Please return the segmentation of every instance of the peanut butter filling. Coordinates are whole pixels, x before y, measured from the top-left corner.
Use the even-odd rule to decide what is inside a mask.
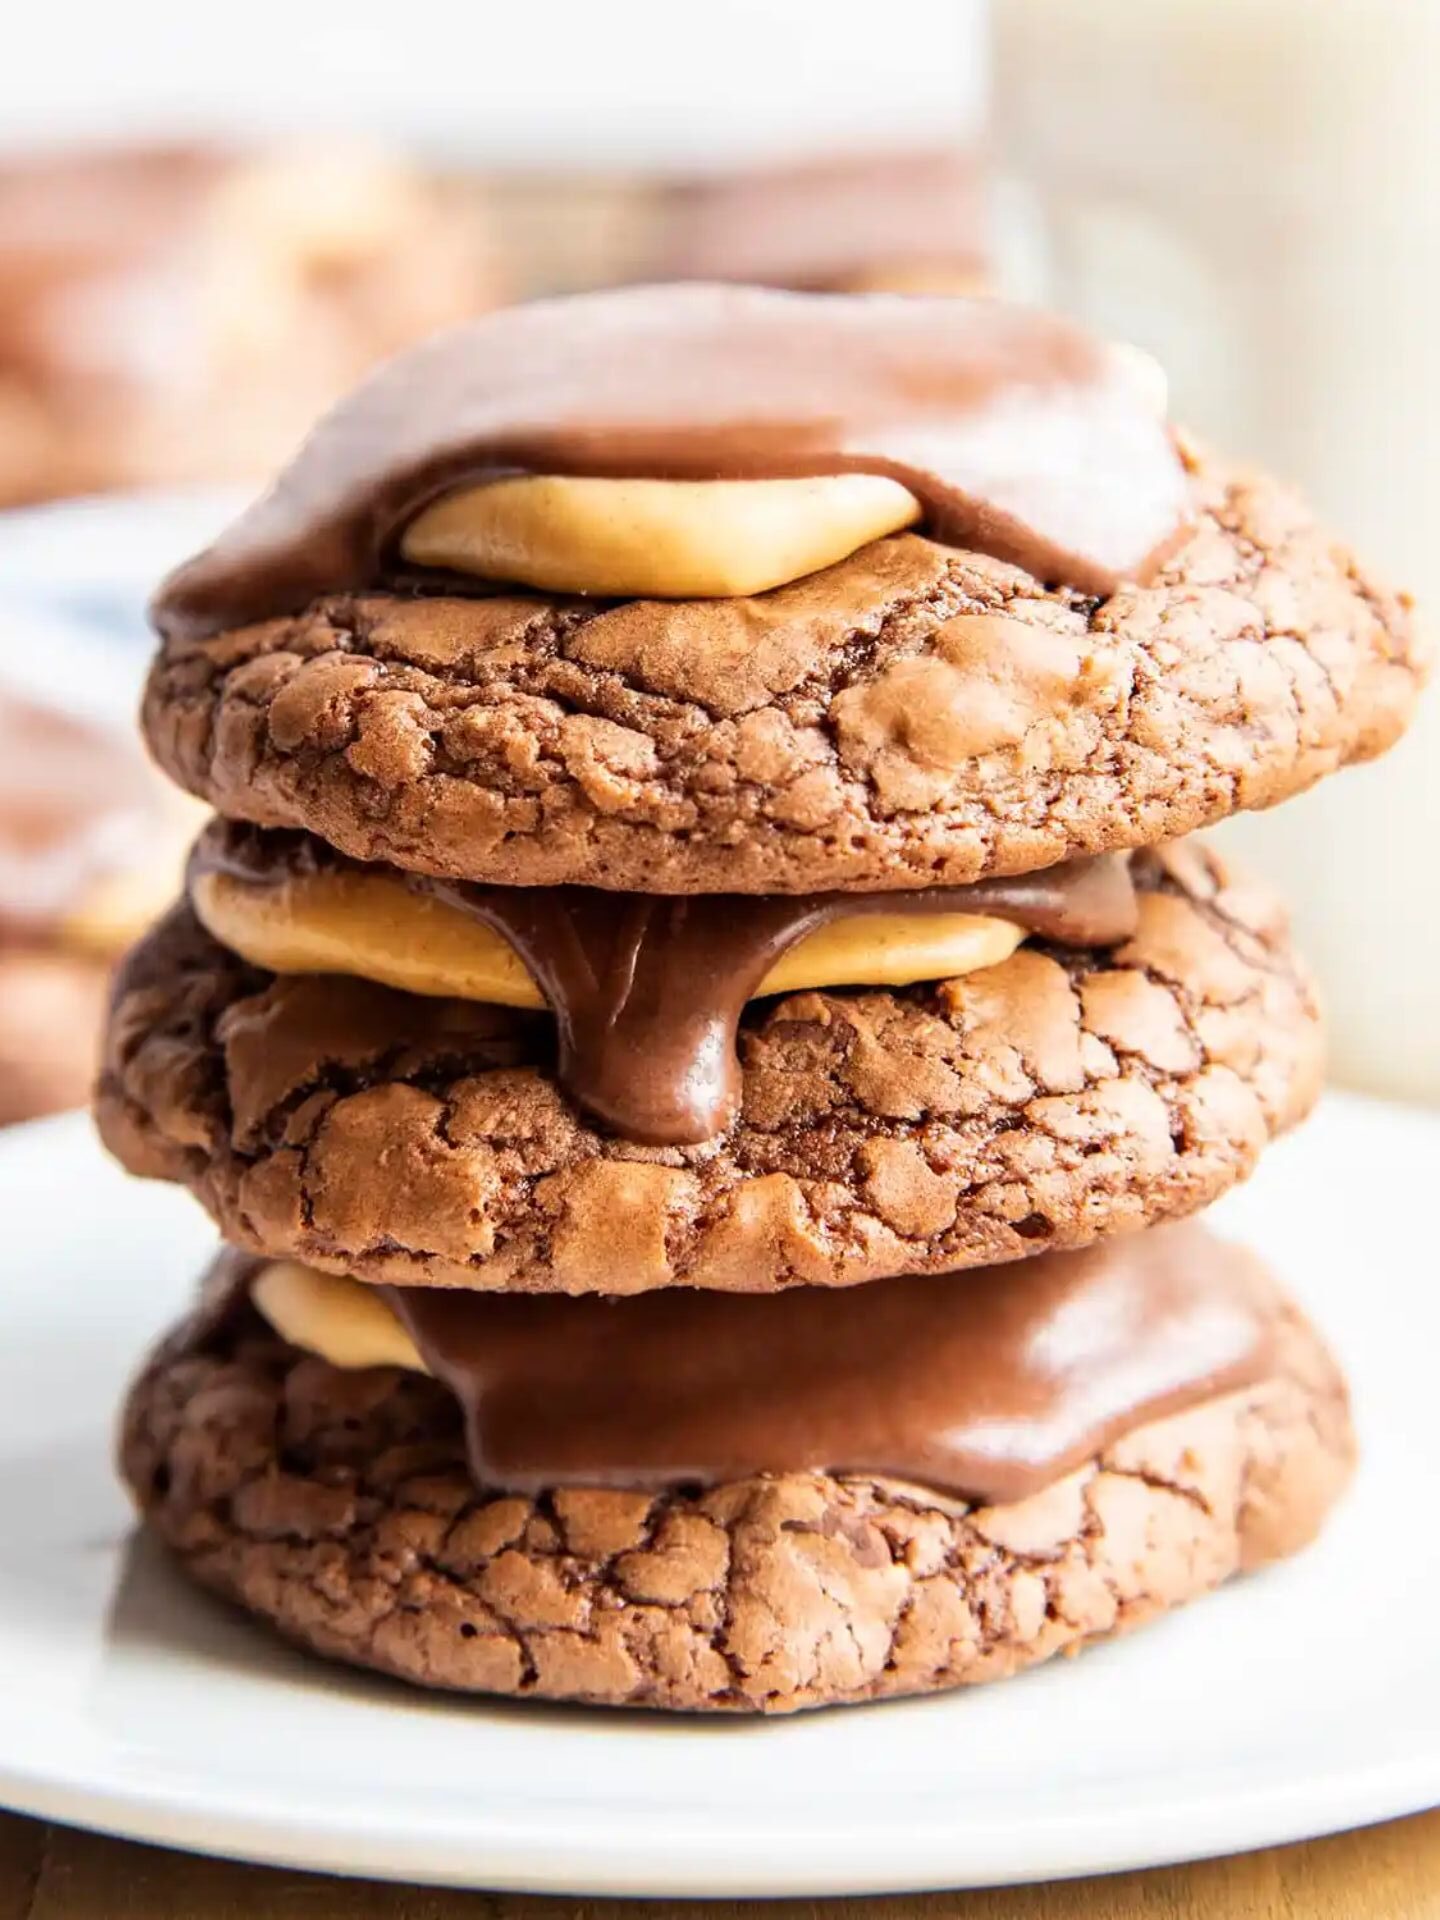
[[[623,597],[696,598],[759,594],[836,563],[875,539],[913,524],[921,517],[921,504],[906,487],[882,475],[856,473],[798,479],[697,481],[536,475],[496,479],[446,495],[414,519],[400,538],[400,556],[413,564],[551,591]]]
[[[250,1297],[270,1325],[287,1341],[344,1371],[389,1365],[420,1373],[429,1372],[412,1339],[380,1290],[341,1276],[324,1273],[298,1261],[282,1260],[258,1266],[250,1283]]]
[[[545,994],[514,947],[500,932],[440,895],[416,892],[390,873],[353,868],[294,875],[274,884],[253,883],[219,871],[196,873],[190,895],[198,917],[217,940],[253,963],[279,974],[345,973],[420,995],[478,1000],[518,1008],[545,1008]],[[821,987],[867,985],[900,986],[977,971],[1007,959],[1025,937],[1022,926],[982,914],[883,912],[823,924],[780,955],[761,978],[754,997]]]

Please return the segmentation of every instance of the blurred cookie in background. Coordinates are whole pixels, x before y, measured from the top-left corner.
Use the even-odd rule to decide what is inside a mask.
[[[187,849],[205,813],[197,804],[174,795],[126,737],[40,700],[0,687],[0,1125],[81,1104],[89,1097],[112,964],[177,892]]]
[[[985,173],[978,154],[957,147],[895,152],[851,153],[695,178],[673,185],[659,215],[653,278],[751,282],[810,291],[885,291],[939,294],[984,292],[987,280]]]
[[[0,168],[0,505],[138,485],[261,477],[299,441],[318,412],[378,360],[425,334],[495,303],[497,275],[483,204],[368,146],[328,145],[247,154],[179,146],[78,151],[8,159]]]
[[[458,173],[451,177],[454,192],[484,223],[502,263],[504,283],[514,299],[581,291],[656,278],[657,237],[669,215],[670,183],[663,177],[643,172],[598,168],[585,171],[550,169]]]

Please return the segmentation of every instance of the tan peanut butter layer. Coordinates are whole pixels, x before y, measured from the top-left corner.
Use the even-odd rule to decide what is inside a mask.
[[[406,527],[398,544],[402,558],[417,565],[553,591],[616,597],[726,597],[760,593],[820,570],[876,539],[920,520],[921,504],[902,484],[879,475],[853,474],[805,479],[742,481],[690,481],[529,476],[493,480],[445,494]]]
[[[350,870],[320,870],[280,886],[256,885],[219,870],[192,875],[189,897],[198,917],[216,939],[252,963],[279,974],[341,973],[366,978],[407,992],[540,1010],[546,995],[516,949],[498,932],[441,893],[410,886],[393,870],[357,867]],[[903,985],[960,975],[1004,960],[1024,939],[1024,928],[1003,919],[966,912],[905,912],[905,896],[883,896],[893,907],[836,920],[803,937],[767,970],[752,997],[835,985]]]
[[[272,973],[351,973],[409,993],[543,1009],[544,989],[498,922],[483,920],[474,889],[344,858],[309,836],[212,822],[190,860],[190,904],[217,941]],[[922,897],[883,895],[870,905],[860,894],[823,901],[785,894],[785,916],[763,941],[792,939],[769,965],[751,999],[813,987],[899,987],[997,965],[1019,946],[1028,927],[999,915],[1008,893],[1030,917],[1047,907],[1051,931],[1062,930],[1062,913],[1072,916],[1077,946],[1119,940],[1135,926],[1133,890],[1119,863],[1096,862],[1092,904],[1061,904],[1062,888],[1040,875],[1011,889],[976,889],[972,910],[964,910],[970,890],[939,886]],[[766,922],[766,904],[752,895],[727,895],[725,905],[700,910],[738,922]],[[617,925],[629,912],[624,894],[595,901],[596,916]],[[665,939],[664,914],[648,914],[648,935]]]

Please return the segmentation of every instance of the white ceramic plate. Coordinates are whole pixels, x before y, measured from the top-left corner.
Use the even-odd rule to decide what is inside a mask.
[[[0,1215],[6,1224],[0,1320],[0,1802],[37,1814],[191,1848],[334,1871],[501,1888],[620,1894],[812,1894],[984,1884],[1161,1863],[1305,1836],[1440,1803],[1440,1672],[1431,1614],[1440,1579],[1440,1435],[1434,1378],[1440,1345],[1440,1275],[1430,1219],[1440,1167],[1440,1118],[1334,1099],[1306,1133],[1275,1150],[1257,1181],[1220,1214],[1270,1255],[1338,1343],[1353,1374],[1366,1460],[1355,1489],[1320,1545],[1297,1561],[1229,1589],[1125,1641],[988,1690],[761,1724],[453,1701],[309,1662],[184,1585],[156,1552],[136,1543],[108,1461],[113,1410],[140,1347],[181,1307],[211,1235],[177,1193],[128,1181],[104,1161],[79,1117],[41,1124],[0,1140]]]

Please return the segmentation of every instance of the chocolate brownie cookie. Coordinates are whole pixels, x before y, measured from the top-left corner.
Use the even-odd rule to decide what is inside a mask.
[[[1377,585],[1278,485],[1190,459],[1194,520],[1186,542],[1148,583],[1094,598],[1046,585],[1011,564],[905,532],[877,542],[818,574],[749,599],[612,603],[503,592],[485,598],[373,591],[325,595],[287,615],[211,635],[179,631],[163,644],[144,699],[150,747],[175,779],[236,819],[309,828],[348,853],[435,874],[506,884],[571,883],[658,893],[912,888],[1045,867],[1074,855],[1171,839],[1240,809],[1268,806],[1389,745],[1404,727],[1424,674],[1409,602]]]
[[[755,1292],[997,1262],[1196,1210],[1249,1172],[1265,1142],[1307,1111],[1321,1077],[1319,1015],[1276,903],[1203,848],[1184,846],[1137,859],[1138,932],[1115,949],[1085,951],[1034,941],[1002,964],[958,979],[898,989],[811,991],[749,1005],[740,1024],[741,1112],[727,1132],[696,1147],[646,1147],[588,1124],[555,1080],[553,1023],[542,1015],[454,999],[426,999],[340,976],[277,977],[244,964],[179,908],[132,956],[118,985],[97,1107],[105,1142],[132,1171],[187,1183],[234,1243],[372,1280],[526,1291],[629,1293],[677,1283]]]
[[[1133,1428],[1072,1471],[1024,1498],[983,1506],[875,1475],[777,1471],[705,1487],[650,1491],[559,1485],[531,1498],[485,1490],[472,1479],[458,1402],[436,1380],[388,1366],[345,1372],[279,1339],[251,1306],[199,1313],[160,1348],[131,1392],[123,1424],[121,1467],[145,1518],[197,1579],[313,1651],[435,1688],[612,1704],[767,1713],[936,1690],[995,1679],[1118,1633],[1310,1541],[1346,1482],[1354,1453],[1344,1385],[1315,1331],[1251,1269],[1271,1327],[1263,1377]]]

